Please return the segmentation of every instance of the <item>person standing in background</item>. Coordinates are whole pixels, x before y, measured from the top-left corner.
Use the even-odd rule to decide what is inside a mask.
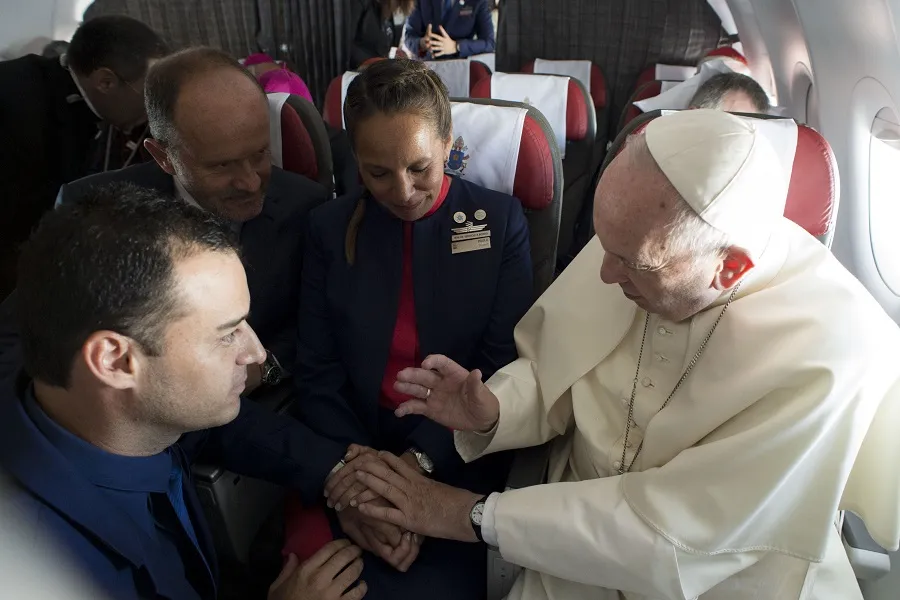
[[[17,250],[45,211],[51,209],[60,186],[100,170],[118,168],[143,159],[137,143],[128,150],[129,156],[117,156],[115,140],[125,132],[141,133],[146,122],[142,93],[144,77],[151,63],[169,53],[160,36],[142,22],[123,16],[107,16],[87,21],[76,31],[64,57],[46,57],[31,55],[0,63],[0,126],[4,141],[0,150],[0,194],[4,218],[0,220],[0,301],[15,287]]]
[[[348,37],[350,44],[348,55],[348,68],[352,70],[358,68],[367,60],[374,58],[393,58],[391,51],[400,48],[404,25],[415,7],[415,0],[352,0],[348,25]]]
[[[475,55],[495,52],[495,33],[491,14],[492,4],[485,0],[417,0],[416,8],[409,17],[405,33],[405,43],[408,51],[427,60],[453,58],[466,58]]]

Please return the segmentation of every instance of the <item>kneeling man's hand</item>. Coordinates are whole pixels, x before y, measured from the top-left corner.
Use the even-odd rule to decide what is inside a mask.
[[[363,549],[374,554],[401,572],[407,572],[418,556],[422,541],[422,536],[408,532],[404,533],[400,528],[393,524],[362,515],[358,509],[350,508],[337,513],[338,519],[344,533]],[[390,503],[379,497],[368,504],[375,506],[391,507]]]
[[[295,554],[291,554],[280,575],[270,587],[268,600],[361,600],[367,592],[366,583],[361,581],[357,586],[353,585],[362,573],[363,567],[360,548],[351,544],[348,540],[337,540],[326,545],[301,565]]]

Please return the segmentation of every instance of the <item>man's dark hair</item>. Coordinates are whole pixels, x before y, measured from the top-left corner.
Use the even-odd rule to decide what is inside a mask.
[[[722,73],[715,75],[702,84],[698,89],[691,100],[689,108],[695,109],[700,108],[719,109],[722,101],[727,93],[737,91],[744,93],[750,100],[759,113],[767,113],[770,108],[768,97],[763,89],[753,78],[743,74],[731,72],[733,73]]]
[[[92,189],[81,201],[63,205],[46,215],[21,251],[17,302],[26,370],[33,378],[54,386],[68,387],[73,360],[89,336],[96,331],[109,330],[133,338],[149,356],[162,354],[165,327],[179,316],[179,302],[173,274],[175,261],[201,251],[238,252],[228,225],[213,216],[182,201],[130,184],[115,184]]]
[[[120,78],[127,82],[137,81],[146,74],[149,60],[162,58],[169,53],[167,45],[158,34],[145,24],[133,18],[117,15],[97,17],[82,24],[76,31],[69,45],[66,55],[69,66],[79,74],[88,75],[101,68],[108,68]]]
[[[162,144],[171,144],[176,138],[175,121],[175,107],[182,88],[186,82],[202,74],[219,70],[233,70],[242,74],[252,81],[265,98],[265,93],[256,78],[229,54],[217,49],[206,47],[195,47],[180,51],[167,57],[155,64],[148,74],[145,83],[145,103],[151,135]]]

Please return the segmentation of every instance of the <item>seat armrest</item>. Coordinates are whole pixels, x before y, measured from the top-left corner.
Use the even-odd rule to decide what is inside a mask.
[[[878,545],[869,534],[863,521],[857,516],[849,512],[845,512],[841,531],[845,549],[857,579],[869,581],[876,580],[888,574],[890,570],[890,557],[888,551]]]
[[[245,566],[250,565],[250,553],[251,545],[262,525],[274,511],[283,510],[285,491],[279,486],[264,481],[238,475],[229,471],[218,465],[197,463],[192,466],[193,477],[199,498],[210,526],[218,556],[225,564]],[[272,412],[283,414],[290,408],[294,397],[292,382],[288,379],[273,387],[261,387],[248,397]]]
[[[548,469],[551,443],[517,450],[512,463],[506,486],[506,490],[518,489],[541,484],[546,482]],[[522,567],[508,562],[503,559],[498,549],[489,547],[487,554],[487,600],[501,600],[508,595],[515,581],[522,571]]]
[[[550,451],[550,443],[517,450],[511,466],[509,475],[507,480],[506,489],[517,489],[541,484],[546,482]]]

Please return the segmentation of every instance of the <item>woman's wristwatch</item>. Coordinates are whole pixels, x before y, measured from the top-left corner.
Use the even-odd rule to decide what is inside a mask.
[[[416,460],[418,465],[426,474],[431,475],[434,471],[434,463],[426,454],[414,446],[408,449],[407,452],[413,455]]]

